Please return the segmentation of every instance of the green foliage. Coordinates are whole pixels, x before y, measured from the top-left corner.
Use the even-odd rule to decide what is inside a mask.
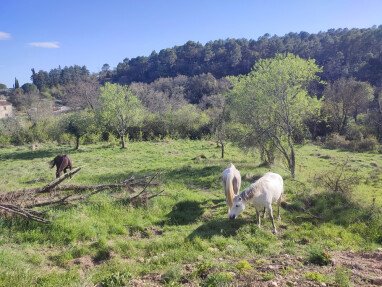
[[[328,281],[328,280],[325,275],[322,274],[317,272],[306,272],[304,275],[305,278],[309,280],[321,283],[324,283]]]
[[[126,272],[120,273],[122,272],[117,272],[110,275],[105,278],[100,282],[100,286],[105,287],[118,287],[127,286],[132,275]]]
[[[322,70],[311,60],[305,60],[291,54],[286,55],[278,55],[272,59],[260,60],[253,68],[252,72],[233,81],[234,86],[230,98],[230,109],[232,113],[232,118],[244,127],[240,129],[245,133],[233,140],[245,145],[258,147],[264,154],[270,153],[268,159],[275,158],[272,154],[277,148],[285,159],[293,177],[295,173],[295,154],[294,149],[295,139],[306,132],[305,120],[319,112],[320,106],[320,101],[308,95],[307,88],[310,82],[318,80],[317,73]]]
[[[219,273],[214,273],[209,275],[206,279],[206,280],[202,282],[201,286],[206,287],[214,287],[225,286],[229,286],[232,281],[233,281],[234,277],[234,276],[232,273],[228,272],[217,272]]]
[[[308,251],[308,262],[310,262],[310,263],[322,266],[329,265],[331,261],[331,259],[330,254],[321,247],[317,245],[312,245]]]
[[[86,135],[96,132],[97,127],[96,122],[95,114],[92,112],[84,110],[84,111],[75,112],[70,114],[66,117],[64,117],[62,122],[63,128],[67,133],[73,135],[76,140],[76,149],[79,149],[80,138]]]
[[[242,260],[240,261],[235,265],[237,269],[241,272],[244,272],[252,269],[252,267],[250,263],[246,260]]]
[[[100,115],[106,126],[111,128],[113,131],[117,132],[121,139],[121,143],[123,148],[125,147],[125,143],[124,138],[127,133],[129,127],[140,126],[144,116],[144,110],[138,98],[132,94],[128,87],[115,84],[106,83],[105,86],[101,87],[101,94],[100,98],[101,102],[101,106]]]
[[[337,133],[334,133],[329,136],[325,142],[325,146],[328,148],[334,149],[351,150],[349,151],[361,152],[372,151],[376,149],[378,145],[378,143],[377,139],[373,136],[369,136],[365,138],[362,138],[362,137],[358,139],[348,140],[343,136],[342,136]]]
[[[265,281],[269,281],[274,279],[275,277],[275,273],[273,272],[265,272],[261,274],[262,280]]]
[[[349,287],[354,286],[351,282],[350,278],[351,272],[350,270],[345,267],[341,266],[337,267],[335,272],[335,276],[334,280],[338,287]]]

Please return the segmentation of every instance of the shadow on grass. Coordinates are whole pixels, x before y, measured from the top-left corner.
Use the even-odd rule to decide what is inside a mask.
[[[289,214],[288,216],[294,223],[299,224],[305,222],[310,222],[316,225],[319,225],[323,223],[329,222],[346,227],[355,223],[363,223],[369,225],[373,222],[373,224],[380,224],[382,228],[381,208],[374,205],[372,203],[368,206],[363,206],[355,201],[348,195],[343,194],[339,192],[325,192],[323,193],[315,194],[294,202],[287,208]]]
[[[67,147],[61,149],[59,148],[50,149],[48,150],[44,149],[33,151],[26,151],[12,152],[5,155],[0,155],[0,160],[30,160],[40,158],[48,158],[46,157],[53,159],[56,155],[61,154],[68,154],[71,152],[73,152],[73,148]]]
[[[214,165],[215,166],[195,167],[187,166],[167,172],[166,176],[169,180],[184,183],[190,187],[197,188],[207,189],[212,187],[218,181],[220,181],[221,174],[223,170],[220,166]],[[215,179],[211,180],[211,175]]]
[[[241,218],[233,220],[226,219],[218,219],[207,222],[195,229],[186,239],[192,240],[197,237],[205,239],[209,239],[216,235],[220,235],[226,237],[235,236],[240,228],[245,225],[250,223],[246,220]]]
[[[185,200],[187,201],[181,201],[174,205],[171,211],[166,217],[167,219],[163,222],[164,224],[173,225],[186,225],[191,224],[195,222],[202,216],[203,212],[203,208],[201,207],[201,203],[197,201]]]
[[[155,175],[158,171],[159,173],[161,171],[156,169],[154,170],[142,170],[139,172],[118,172],[120,173],[113,172],[105,173],[101,174],[87,175],[87,178],[89,178],[98,183],[120,183],[128,179],[132,179],[132,178],[136,180],[142,179],[146,177],[148,179]],[[163,175],[159,174],[155,177],[154,181],[157,182],[162,182],[162,179]]]

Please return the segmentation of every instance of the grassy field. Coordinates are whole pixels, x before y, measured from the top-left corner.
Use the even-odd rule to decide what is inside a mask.
[[[182,286],[228,286],[235,285],[262,286],[281,278],[291,278],[285,286],[318,286],[324,282],[338,286],[351,286],[352,277],[346,269],[323,267],[311,269],[312,263],[321,263],[338,252],[353,251],[374,251],[381,247],[382,237],[380,209],[382,205],[382,155],[373,153],[354,153],[324,149],[309,144],[298,148],[296,180],[291,179],[281,161],[271,168],[262,166],[258,157],[228,144],[225,160],[219,159],[220,151],[214,142],[204,141],[130,142],[126,150],[100,145],[83,146],[78,152],[67,146],[60,147],[44,146],[33,152],[26,147],[0,148],[0,192],[41,186],[54,179],[54,170],[49,169],[48,163],[56,154],[65,153],[70,155],[75,165],[83,169],[68,182],[75,184],[90,184],[119,182],[132,176],[137,177],[161,172],[159,190],[164,190],[164,195],[150,200],[147,205],[133,206],[122,199],[129,194],[110,190],[94,194],[85,202],[45,209],[52,223],[46,225],[18,218],[0,217],[0,286],[143,286]],[[227,220],[227,210],[220,180],[221,171],[232,161],[241,172],[243,179],[242,187],[246,187],[257,177],[270,170],[280,173],[285,179],[285,199],[291,208],[282,211],[282,221],[278,223],[279,234],[272,235],[270,221],[266,218],[261,229],[257,228],[254,208],[249,206],[236,221]],[[324,173],[335,174],[346,160],[345,174],[349,177],[357,174],[359,180],[351,193],[330,192],[322,180],[313,180]],[[277,258],[293,261],[293,265],[275,269],[270,268]],[[261,282],[256,285],[248,282]]]

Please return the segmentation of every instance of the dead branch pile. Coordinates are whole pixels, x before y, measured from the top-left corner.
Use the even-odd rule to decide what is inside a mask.
[[[159,173],[150,177],[148,176],[139,178],[131,177],[119,183],[115,183],[92,185],[79,185],[71,184],[58,186],[58,185],[78,172],[82,168],[76,168],[56,179],[43,187],[39,188],[26,189],[0,194],[0,210],[8,214],[15,214],[31,220],[43,223],[49,223],[50,221],[43,217],[43,213],[32,209],[34,208],[67,204],[73,202],[78,202],[86,199],[90,196],[101,191],[108,190],[120,190],[132,194],[123,200],[131,204],[145,203],[150,199],[162,194],[163,190],[155,193],[149,192],[148,187],[159,186],[159,182],[155,180]]]

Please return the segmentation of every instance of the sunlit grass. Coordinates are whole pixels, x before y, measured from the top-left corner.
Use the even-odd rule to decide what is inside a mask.
[[[225,160],[220,159],[220,150],[213,141],[171,141],[159,142],[130,142],[125,150],[105,145],[95,145],[83,146],[78,152],[67,146],[61,147],[45,146],[36,151],[31,151],[26,147],[0,149],[0,191],[4,192],[45,185],[54,178],[54,170],[49,169],[48,163],[56,154],[67,153],[72,159],[75,167],[81,166],[82,170],[69,181],[74,184],[91,184],[119,182],[132,176],[137,177],[161,172],[159,178],[165,191],[164,196],[154,198],[145,206],[134,207],[113,196],[115,191],[111,190],[92,195],[86,202],[48,210],[52,225],[43,225],[18,218],[10,219],[0,219],[0,286],[81,286],[107,282],[121,282],[151,273],[163,275],[163,285],[178,281],[182,276],[200,285],[215,282],[230,282],[235,279],[233,274],[243,272],[236,267],[240,263],[281,253],[299,254],[308,253],[309,247],[315,245],[327,250],[359,250],[372,249],[382,242],[382,234],[378,233],[378,218],[371,224],[364,223],[374,196],[376,207],[382,207],[381,178],[377,171],[382,167],[382,154],[362,154],[323,149],[309,144],[298,148],[297,167],[297,181],[292,181],[280,158],[272,168],[259,167],[260,159],[250,153],[245,153],[228,144]],[[255,209],[249,206],[240,218],[229,222],[219,174],[232,161],[241,172],[243,179],[242,188],[249,186],[251,178],[271,170],[280,173],[285,179],[286,200],[292,204],[302,204],[302,198],[310,196],[314,205],[311,211],[322,217],[322,221],[300,212],[283,210],[279,236],[272,235],[270,220],[266,218],[261,229],[255,225]],[[355,169],[362,178],[351,199],[361,203],[353,208],[341,208],[342,201],[333,201],[328,207],[328,198],[321,196],[327,191],[313,182],[315,176],[334,167],[347,159],[351,169]],[[91,267],[85,267],[75,261],[90,260]],[[203,267],[209,270],[206,276],[201,276]],[[337,219],[331,210],[337,206]],[[204,155],[207,159],[199,159],[199,155]],[[226,262],[234,262],[227,266]]]

